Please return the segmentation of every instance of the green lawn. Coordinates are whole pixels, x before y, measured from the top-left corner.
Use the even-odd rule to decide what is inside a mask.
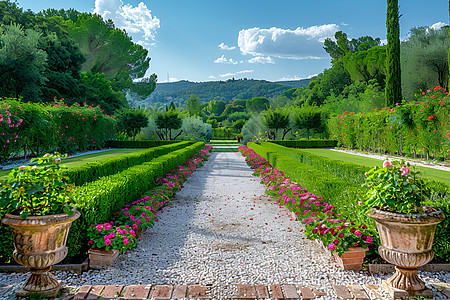
[[[132,153],[138,151],[142,151],[145,149],[119,149],[115,150],[112,150],[85,155],[67,159],[63,160],[63,166],[71,167],[75,167],[86,163],[93,162],[113,157],[124,154]],[[0,171],[0,178],[5,177],[10,171],[10,169]]]
[[[211,141],[205,144],[207,144],[213,146],[239,146],[243,144],[239,143],[235,140],[209,140]]]
[[[382,166],[381,160],[376,159],[362,156],[356,155],[324,149],[300,149],[302,151],[326,157],[332,159],[334,159],[352,163],[364,166],[371,168],[375,166]],[[443,182],[450,185],[450,171],[439,170],[420,166],[413,166],[416,170],[420,170],[422,176],[431,179]]]
[[[214,147],[211,152],[238,152],[238,148],[228,148]]]

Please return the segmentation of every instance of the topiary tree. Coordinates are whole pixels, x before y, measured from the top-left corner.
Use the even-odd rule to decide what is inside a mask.
[[[143,128],[148,126],[148,119],[143,110],[135,109],[122,109],[118,111],[117,118],[117,123],[119,131],[125,132],[130,137],[134,139],[137,133]]]
[[[158,113],[155,122],[158,129],[157,134],[160,140],[172,140],[172,130],[177,130],[181,128],[182,124],[182,119],[179,118],[179,113],[177,110],[170,108],[165,110],[167,111]],[[173,139],[173,140],[177,138],[182,132],[181,130]]]
[[[283,141],[286,135],[292,128],[289,127],[290,123],[289,112],[288,110],[274,109],[271,108],[265,112],[263,116],[263,120],[266,126],[270,129],[274,130],[274,131],[271,138],[275,140],[277,138],[277,134],[279,129],[283,129],[283,133],[282,138]]]
[[[400,57],[400,32],[399,19],[398,0],[387,0],[387,16],[386,20],[387,34],[386,61],[386,88],[385,90],[386,106],[392,106],[397,102],[401,102],[402,96],[401,80]]]

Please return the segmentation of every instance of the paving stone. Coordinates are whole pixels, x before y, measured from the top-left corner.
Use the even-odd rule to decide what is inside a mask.
[[[173,291],[172,298],[173,299],[185,299],[186,297],[187,289],[187,285],[176,285]]]
[[[270,287],[272,294],[272,298],[275,299],[284,299],[284,296],[280,285],[276,284],[272,285],[270,285]]]
[[[256,285],[256,289],[258,298],[261,299],[266,299],[270,298],[267,286],[263,285]]]
[[[151,285],[131,285],[126,287],[125,287],[123,296],[118,299],[124,300],[141,299],[147,299],[149,295],[151,287]]]
[[[300,299],[300,297],[298,293],[297,294],[297,289],[295,285],[291,284],[283,284],[282,287],[283,287],[285,299],[294,300]]]
[[[365,300],[370,299],[363,287],[360,285],[350,285],[348,286],[350,290],[353,294],[355,299]]]
[[[343,285],[333,285],[333,288],[338,298],[341,299],[345,300],[348,299],[353,299],[353,295],[352,295],[347,287]]]
[[[189,285],[189,298],[201,298],[203,299],[208,298],[210,297],[206,295],[207,289],[207,287],[199,285]]]
[[[301,294],[303,299],[314,299],[316,297],[314,293],[309,288],[301,286],[300,289]]]
[[[98,299],[102,292],[105,287],[104,285],[96,285],[98,286],[93,286],[89,292],[89,293],[85,299],[88,300],[94,300]]]
[[[313,292],[317,297],[326,296],[327,294],[327,293],[316,290],[313,290]]]
[[[118,296],[122,291],[124,287],[124,285],[109,285],[105,287],[102,294],[102,299],[118,299]]]
[[[88,294],[92,287],[92,285],[83,285],[85,286],[81,286],[77,291],[73,299],[76,300],[81,300],[85,298]]]
[[[152,299],[161,299],[159,300],[171,299],[173,288],[173,286],[166,285],[162,285],[160,286],[156,286],[152,294],[151,300]]]
[[[365,287],[371,290],[375,290],[379,289],[379,285],[371,284],[365,284]]]
[[[257,293],[255,288],[253,285],[245,284],[237,284],[237,295],[232,299],[257,299]]]

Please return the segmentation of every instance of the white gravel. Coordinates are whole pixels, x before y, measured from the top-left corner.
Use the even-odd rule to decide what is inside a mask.
[[[55,272],[58,278],[67,286],[78,286],[88,284],[195,284],[210,285],[213,298],[230,300],[236,291],[235,283],[261,284],[278,284],[291,283],[326,292],[328,295],[319,299],[337,299],[331,285],[336,284],[380,284],[387,275],[373,275],[363,271],[344,271],[338,268],[328,251],[323,250],[317,243],[307,239],[301,231],[304,227],[301,223],[292,220],[288,211],[264,195],[264,186],[260,184],[258,178],[251,176],[252,172],[238,152],[214,152],[209,161],[189,178],[184,187],[173,199],[171,204],[158,213],[159,221],[154,227],[143,234],[141,243],[134,251],[121,255],[116,263],[108,269],[90,271],[81,275],[70,272]],[[420,273],[427,284],[433,282],[450,282],[450,275],[444,271],[437,273]],[[9,284],[17,284],[26,279],[26,274],[0,274],[0,283]],[[387,296],[380,289],[376,291],[383,299]]]

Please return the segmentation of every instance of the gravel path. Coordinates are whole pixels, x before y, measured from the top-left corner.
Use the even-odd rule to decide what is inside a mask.
[[[57,277],[67,286],[106,284],[195,284],[210,285],[213,296],[217,299],[232,299],[236,283],[263,284],[272,284],[293,283],[326,292],[328,296],[320,299],[337,299],[332,289],[333,284],[380,284],[385,275],[372,275],[362,271],[343,271],[337,268],[329,253],[304,236],[302,223],[291,220],[289,212],[264,195],[264,186],[259,183],[258,178],[251,176],[252,172],[238,152],[214,152],[209,161],[189,178],[184,187],[172,200],[171,204],[158,214],[159,220],[154,227],[143,234],[142,240],[137,249],[121,256],[113,266],[104,270],[92,270],[81,275],[74,274],[70,272],[56,272]],[[447,272],[429,274],[421,273],[427,283],[444,281],[449,283],[450,277]],[[0,274],[0,282],[17,284],[25,280],[26,274]]]

